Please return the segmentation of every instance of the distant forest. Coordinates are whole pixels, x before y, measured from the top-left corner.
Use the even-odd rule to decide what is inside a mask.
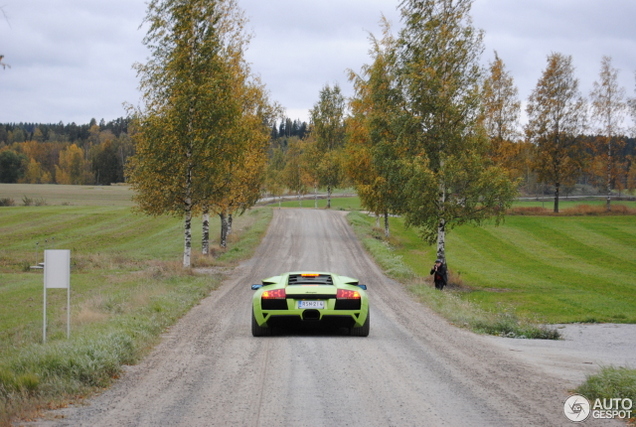
[[[88,124],[64,123],[51,124],[35,123],[10,123],[0,124],[0,183],[47,183],[89,185],[97,184],[106,185],[125,182],[124,169],[127,159],[135,153],[134,143],[130,135],[129,125],[132,119],[123,117],[107,122],[103,119],[98,123],[94,118]],[[271,139],[286,147],[288,138],[303,139],[308,135],[308,126],[306,122],[285,118],[271,128]]]
[[[67,124],[13,123],[0,125],[0,182],[7,183],[21,182],[26,183],[89,184],[107,185],[114,183],[124,182],[124,166],[129,156],[134,155],[134,145],[128,130],[130,118],[120,118],[106,123],[103,119],[98,123],[94,118],[87,124],[78,125],[74,123]]]
[[[135,148],[129,128],[132,119],[123,117],[108,122],[92,119],[88,124],[64,123],[53,124],[31,123],[14,123],[0,124],[0,183],[42,183],[92,185],[107,185],[125,182],[124,170],[128,158],[134,154]],[[286,155],[290,143],[304,140],[310,136],[309,125],[303,121],[285,118],[271,127],[270,164],[280,161],[277,157]],[[636,138],[624,138],[624,144],[615,153],[619,159],[636,159]],[[590,176],[582,170],[578,183],[590,183]],[[594,136],[583,136],[578,139],[584,147],[595,138]],[[626,186],[618,184],[618,189]]]

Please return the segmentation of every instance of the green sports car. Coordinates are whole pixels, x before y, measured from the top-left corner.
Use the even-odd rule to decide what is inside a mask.
[[[348,329],[351,336],[368,336],[370,327],[369,304],[365,285],[361,285],[357,279],[324,272],[291,272],[265,279],[260,285],[252,285],[252,289],[257,291],[253,294],[252,311],[252,336],[272,335],[272,329],[276,327],[287,327],[317,325]]]

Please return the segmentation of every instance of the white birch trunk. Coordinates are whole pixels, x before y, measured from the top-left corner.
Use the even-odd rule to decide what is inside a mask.
[[[606,209],[609,213],[611,210],[611,177],[612,161],[611,132],[608,138],[608,151],[607,174],[607,194]]]
[[[314,208],[317,209],[318,207],[318,197],[317,186],[315,183],[314,188]]]
[[[189,198],[186,201],[185,219],[184,232],[184,246],[183,267],[186,268],[190,267],[191,263],[191,252],[192,242],[191,223],[192,217],[191,206],[191,202]]]
[[[233,216],[230,212],[227,217],[227,233],[228,237],[232,232],[233,226]]]
[[[184,209],[185,216],[184,233],[184,244],[183,267],[188,269],[191,265],[192,234],[191,230],[192,214],[192,166],[191,162],[192,150],[191,145],[188,154],[187,152],[188,164],[188,168],[186,174]]]
[[[445,254],[445,225],[446,223],[444,218],[440,218],[438,225],[437,240],[437,258],[441,260],[446,265]]]
[[[202,223],[202,255],[209,255],[209,235],[210,231],[209,222],[210,218],[209,211],[206,207],[203,214]]]
[[[219,214],[221,226],[220,245],[220,247],[225,248],[227,247],[227,218],[226,214],[223,212]]]
[[[439,217],[437,231],[437,259],[441,259],[444,264],[446,264],[445,253],[445,227],[446,223],[445,214],[446,191],[445,184],[442,178],[440,183],[439,206]],[[444,162],[442,159],[441,165],[441,169],[444,170]]]

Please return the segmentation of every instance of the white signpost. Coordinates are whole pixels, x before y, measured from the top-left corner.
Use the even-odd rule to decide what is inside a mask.
[[[47,319],[46,315],[47,309],[47,289],[52,288],[67,288],[67,338],[70,338],[70,250],[44,250],[44,294],[43,327],[43,342],[46,342]]]

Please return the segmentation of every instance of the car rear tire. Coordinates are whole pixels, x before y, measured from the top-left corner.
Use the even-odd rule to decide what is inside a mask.
[[[361,327],[356,327],[350,328],[350,335],[353,336],[367,337],[369,335],[370,329],[370,312],[368,312],[367,315],[366,319],[364,323]]]
[[[266,336],[271,336],[272,332],[271,328],[259,326],[255,318],[255,316],[253,312],[252,313],[252,323],[251,328],[253,337]]]

